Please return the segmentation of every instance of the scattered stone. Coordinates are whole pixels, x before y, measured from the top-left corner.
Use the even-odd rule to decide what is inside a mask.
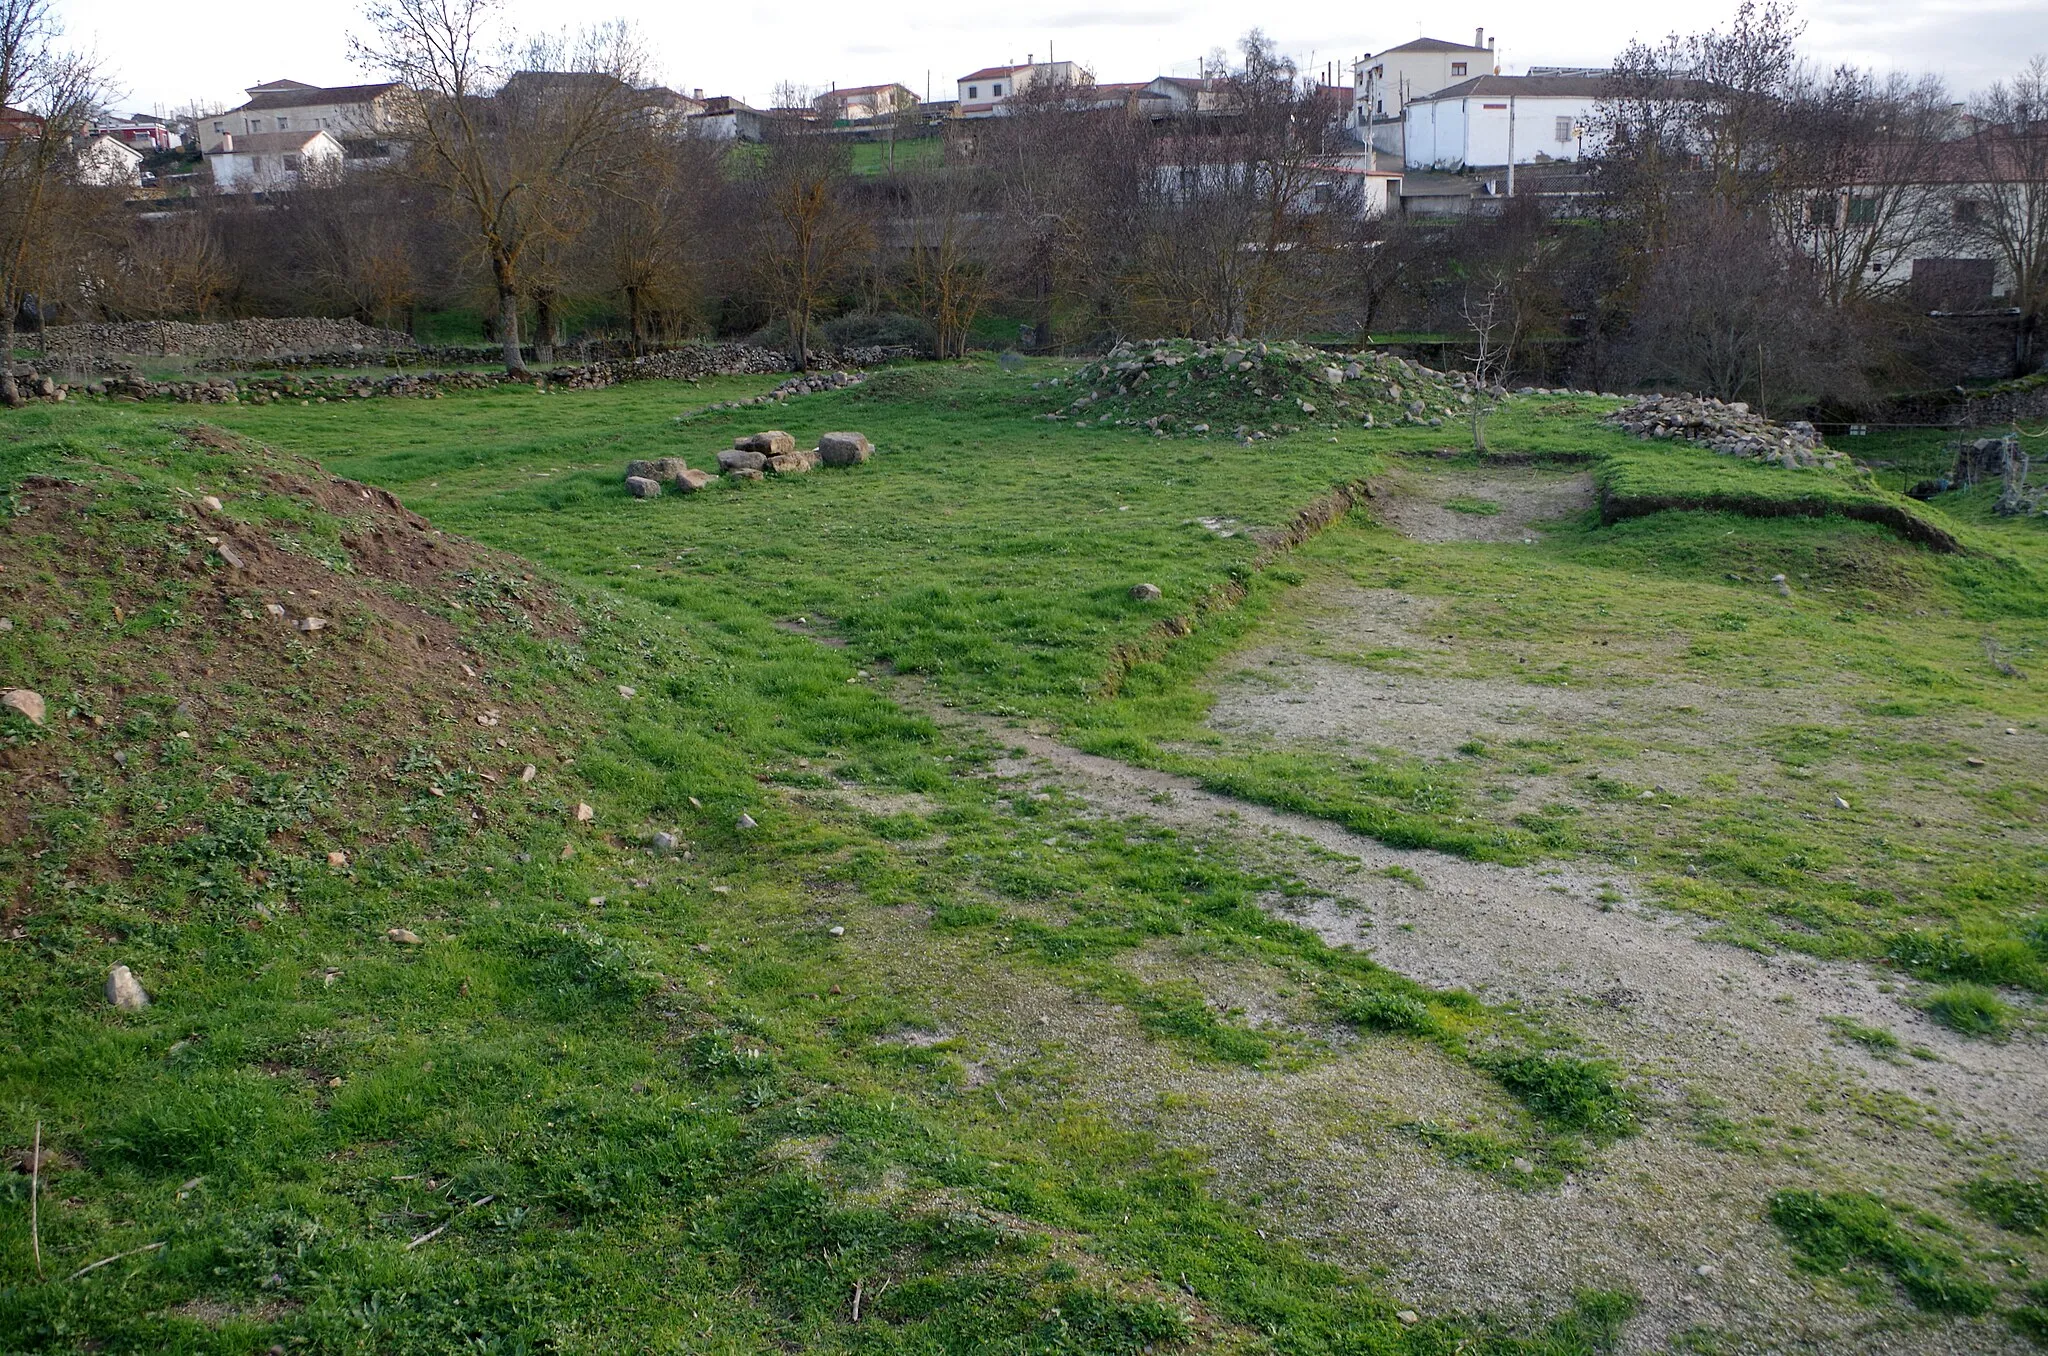
[[[837,938],[844,936],[846,929],[842,926],[833,926],[828,931],[830,936]]]
[[[344,851],[334,850],[326,853],[326,862],[331,869],[340,870],[345,870],[349,864],[347,855]]]
[[[824,464],[830,466],[848,466],[862,464],[868,461],[873,453],[872,445],[865,435],[858,432],[841,431],[822,434],[817,442],[817,454]]]
[[[217,514],[223,512],[223,502],[216,496],[208,495],[200,498],[199,502],[200,506],[209,512]]]
[[[12,688],[0,693],[0,706],[14,711],[36,726],[44,725],[46,717],[46,702],[39,693],[27,688]]]
[[[326,619],[316,616],[308,616],[299,619],[294,623],[295,629],[303,633],[313,633],[325,630],[330,625]]]
[[[1832,798],[1833,807],[1840,810],[1850,810],[1851,806],[1845,799],[1838,795]]]
[[[1398,1321],[1405,1325],[1412,1325],[1419,1322],[1419,1316],[1415,1311],[1403,1309],[1397,1312],[1396,1316]]]
[[[811,471],[819,464],[818,454],[807,451],[793,451],[773,456],[768,460],[767,469],[778,475],[799,474]]]
[[[721,471],[730,474],[746,471],[760,472],[767,464],[767,457],[759,451],[737,447],[717,453],[717,461]]]
[[[531,764],[526,764],[522,769],[519,775],[519,781],[523,784],[530,784],[537,777],[537,768]]]
[[[762,482],[765,478],[764,473],[761,469],[743,468],[727,471],[727,478],[741,481]]]
[[[628,476],[625,480],[625,487],[631,496],[640,499],[650,499],[658,497],[661,493],[661,483],[651,478],[640,476]]]
[[[788,454],[796,450],[796,443],[793,436],[782,430],[769,430],[735,438],[733,446],[735,450],[756,452],[765,459]]]
[[[150,1006],[152,1000],[126,964],[117,964],[110,970],[105,989],[108,1002],[120,1010],[133,1012],[143,1010]]]
[[[675,475],[672,483],[679,493],[689,494],[703,490],[718,480],[718,476],[701,470],[687,469]]]
[[[333,987],[342,977],[343,971],[333,968],[328,968],[323,971],[322,978],[324,987]]]
[[[1129,595],[1132,599],[1140,601],[1157,601],[1163,597],[1163,592],[1158,586],[1148,583],[1141,583],[1132,586],[1129,590]]]
[[[622,685],[617,686],[620,697],[626,699],[631,699],[637,696],[637,689],[630,685]]]
[[[0,633],[12,632],[14,624],[10,618],[4,617],[0,617]]]
[[[1974,767],[1982,767],[1986,765],[1986,760],[1976,757],[1970,757],[1965,760],[1967,766]]]
[[[273,602],[265,605],[265,612],[274,619],[281,619],[287,616],[287,610],[281,605]]]
[[[1526,1176],[1534,1173],[1535,1167],[1532,1161],[1524,1157],[1516,1157],[1511,1160],[1511,1166],[1515,1172]]]
[[[672,854],[678,849],[679,841],[676,835],[667,831],[658,831],[652,836],[651,844],[655,851],[664,855]]]
[[[1792,596],[1792,591],[1786,576],[1781,574],[1771,576],[1771,582],[1780,596],[1788,598]]]
[[[703,809],[702,803],[696,796],[689,796],[687,799],[689,804],[692,808],[700,810]]]
[[[594,810],[586,803],[578,803],[574,812],[575,820],[580,823],[590,822],[594,817]]]
[[[736,821],[737,828],[744,830],[750,830],[758,827],[757,821],[749,814],[743,812]]]
[[[635,460],[627,463],[626,476],[665,481],[671,480],[685,472],[688,468],[684,459],[680,457],[662,457],[649,460]]]
[[[423,945],[422,939],[412,931],[401,927],[393,927],[386,930],[386,935],[389,940],[400,945],[411,946]]]
[[[217,543],[216,550],[222,561],[234,570],[242,570],[246,568],[244,560],[231,544],[226,542]]]
[[[588,897],[587,904],[590,907],[603,907],[606,902],[606,897],[601,895]]]

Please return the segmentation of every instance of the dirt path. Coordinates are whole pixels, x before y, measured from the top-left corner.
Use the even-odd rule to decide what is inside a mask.
[[[1627,1285],[1646,1302],[1627,1349],[1657,1351],[1689,1329],[1718,1333],[1722,1351],[1971,1352],[2029,1349],[1992,1321],[1937,1325],[1882,1310],[1828,1302],[1788,1272],[1786,1252],[1762,1211],[1776,1189],[1862,1185],[1958,1215],[1945,1191],[1973,1174],[1963,1158],[1988,1146],[2030,1168],[2048,1163],[2048,1066],[2039,1041],[1970,1042],[1924,1020],[1879,988],[1885,980],[1859,967],[1766,956],[1701,940],[1696,922],[1645,907],[1629,881],[1571,865],[1507,869],[1430,852],[1394,850],[1331,824],[1210,794],[1188,779],[1121,764],[985,718],[933,713],[994,735],[1017,751],[1000,773],[1081,796],[1100,810],[1220,838],[1323,892],[1292,917],[1333,944],[1359,946],[1402,974],[1552,1016],[1650,1081],[1657,1109],[1642,1134],[1614,1145],[1557,1190],[1519,1191],[1332,1111],[1380,1108],[1390,1119],[1471,1118],[1485,1097],[1464,1072],[1396,1042],[1369,1042],[1357,1057],[1291,1076],[1234,1072],[1165,1075],[1190,1101],[1181,1115],[1134,1114],[1158,1134],[1209,1153],[1223,1187],[1263,1202],[1279,1221],[1331,1257],[1390,1273],[1403,1297],[1435,1307],[1513,1312],[1562,1304],[1576,1288]],[[1070,1037],[1095,1054],[1097,1089],[1109,1103],[1143,1108],[1161,1084],[1156,1047],[1076,1032]],[[1826,1018],[1844,1016],[1894,1029],[1938,1058],[1889,1062],[1840,1043]],[[1419,875],[1423,889],[1377,873],[1395,865]],[[1295,1208],[1274,1184],[1299,1183]]]
[[[1373,514],[1379,521],[1416,540],[1431,542],[1528,542],[1538,538],[1539,524],[1589,509],[1594,503],[1594,484],[1590,473],[1565,474],[1533,468],[1497,467],[1445,476],[1397,469],[1373,480]]]

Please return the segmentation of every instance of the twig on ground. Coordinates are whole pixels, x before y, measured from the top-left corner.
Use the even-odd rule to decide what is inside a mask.
[[[856,1324],[860,1321],[860,1317],[864,1288],[864,1281],[857,1279],[854,1287],[852,1305],[852,1322]]]
[[[43,1279],[43,1269],[39,1241],[39,1188],[41,1157],[40,1147],[41,1124],[38,1119],[35,1129],[31,1160],[31,1195],[30,1206],[32,1251],[38,1279]]]
[[[463,1207],[440,1225],[429,1231],[412,1239],[406,1246],[406,1251],[411,1251],[436,1238],[448,1228],[461,1214],[489,1203],[495,1198],[491,1195],[487,1195]]]
[[[75,1280],[92,1271],[128,1257],[157,1250],[164,1246],[164,1242],[158,1241],[119,1253],[88,1264],[70,1275],[66,1280]]]

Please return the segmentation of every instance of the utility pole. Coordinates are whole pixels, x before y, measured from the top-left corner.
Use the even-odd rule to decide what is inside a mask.
[[[1514,96],[1510,94],[1508,98],[1508,125],[1507,186],[1506,195],[1510,200],[1514,196],[1515,180],[1515,145],[1516,113]]]

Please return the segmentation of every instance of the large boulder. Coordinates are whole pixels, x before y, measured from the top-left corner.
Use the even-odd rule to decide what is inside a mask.
[[[857,432],[829,432],[820,436],[817,447],[817,456],[828,466],[847,466],[865,463],[872,456],[873,448],[866,436]]]
[[[672,480],[688,469],[685,460],[680,457],[661,457],[653,459],[629,461],[626,468],[626,475],[664,481]]]
[[[719,478],[702,470],[686,469],[675,476],[672,483],[679,493],[693,493],[704,490]]]
[[[735,438],[734,449],[758,452],[765,457],[773,457],[787,454],[796,450],[795,439],[789,433],[778,430],[769,430]]]
[[[649,499],[657,497],[661,494],[661,483],[649,477],[629,476],[625,480],[626,489],[634,498]]]
[[[793,451],[769,458],[768,469],[778,475],[803,473],[815,469],[819,462],[818,453],[807,451]]]
[[[767,458],[762,452],[752,449],[735,448],[718,452],[717,459],[721,471],[728,474],[741,471],[761,472],[767,463]]]
[[[727,479],[759,482],[765,478],[762,469],[747,467],[731,469],[727,474]]]

